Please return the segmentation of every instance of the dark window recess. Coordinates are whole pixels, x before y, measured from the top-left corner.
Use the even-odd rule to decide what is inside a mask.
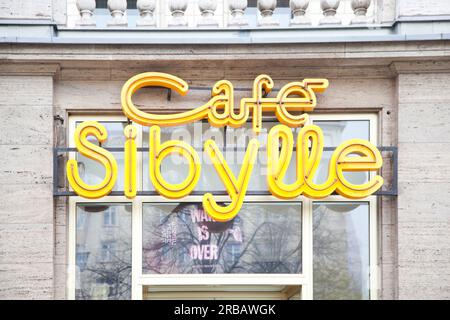
[[[107,0],[97,0],[96,3],[96,8],[103,9],[107,8]],[[127,0],[127,8],[130,9],[135,9],[137,8],[136,5],[137,0]]]
[[[277,8],[285,7],[289,7],[289,0],[278,0],[277,3]],[[249,0],[248,3],[248,7],[257,7],[257,0]]]
[[[289,7],[289,0],[278,0],[277,3],[277,8],[285,7]],[[107,8],[107,0],[97,0],[96,3],[96,7],[99,8]],[[130,9],[136,9],[136,4],[137,0],[128,0],[127,3],[127,8]],[[248,3],[248,7],[257,7],[257,0],[249,0]]]

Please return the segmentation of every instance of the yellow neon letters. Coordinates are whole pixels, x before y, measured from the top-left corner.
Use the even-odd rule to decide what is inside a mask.
[[[361,185],[355,185],[348,182],[345,178],[343,174],[344,171],[374,171],[381,168],[382,164],[382,158],[379,150],[367,141],[359,139],[351,139],[341,144],[335,151],[337,166],[336,171],[336,175],[339,182],[336,189],[337,193],[345,197],[353,199],[357,199],[366,197],[377,191],[382,186],[384,181],[381,176],[377,175],[367,182]],[[348,156],[355,153],[358,157]]]
[[[182,141],[171,140],[160,144],[160,127],[156,126],[152,126],[150,129],[150,143],[149,166],[150,178],[157,192],[166,197],[172,199],[178,199],[188,195],[195,187],[200,176],[201,169],[199,156],[193,147]],[[164,159],[172,153],[175,153],[186,158],[189,164],[189,169],[188,174],[184,181],[178,184],[171,184],[166,182],[161,173],[161,164]]]
[[[82,197],[94,199],[100,198],[110,193],[114,186],[117,179],[117,163],[113,155],[108,151],[88,141],[87,138],[90,134],[96,138],[101,143],[107,140],[107,131],[102,125],[94,121],[87,121],[77,126],[74,137],[75,139],[75,144],[78,150],[82,155],[99,162],[105,167],[105,176],[103,181],[96,185],[89,185],[83,182],[79,175],[77,160],[73,159],[68,160],[66,168],[68,180],[75,193]]]
[[[221,180],[224,184],[231,201],[229,205],[223,207],[218,205],[211,193],[206,193],[203,197],[203,206],[206,212],[216,221],[227,221],[233,219],[238,213],[242,206],[250,178],[256,158],[259,146],[259,143],[257,139],[251,139],[248,145],[239,176],[237,180],[219,149],[213,140],[208,140],[205,144],[205,150],[211,159],[216,170]]]
[[[251,116],[253,133],[261,133],[263,112],[272,112],[281,123],[270,130],[267,140],[267,180],[270,192],[278,198],[291,199],[301,195],[317,199],[323,198],[335,192],[347,198],[356,199],[367,197],[380,189],[384,179],[378,175],[373,176],[368,182],[358,185],[350,183],[344,176],[345,171],[376,171],[382,167],[382,159],[379,150],[368,141],[353,139],[345,142],[336,148],[330,159],[327,180],[319,185],[313,181],[322,157],[324,142],[322,130],[314,125],[308,125],[308,116],[305,112],[313,111],[317,104],[316,94],[324,91],[329,85],[327,79],[305,79],[301,81],[288,83],[281,88],[275,97],[268,97],[274,86],[273,80],[267,75],[260,75],[254,80],[251,96],[240,100],[238,108],[235,109],[234,90],[232,83],[226,80],[219,81],[213,86],[210,100],[201,106],[188,111],[174,114],[152,114],[140,110],[133,104],[132,95],[142,87],[155,86],[172,89],[182,95],[186,95],[188,91],[188,83],[178,77],[164,73],[150,72],[137,75],[128,80],[122,88],[121,99],[123,112],[132,121],[149,127],[149,177],[157,192],[170,199],[178,199],[189,195],[198,183],[201,171],[199,154],[187,143],[175,140],[160,142],[160,127],[181,125],[207,118],[211,125],[217,127],[230,126],[236,128],[244,125]],[[223,155],[213,140],[206,141],[204,148],[212,162],[230,198],[230,203],[226,205],[218,205],[212,193],[205,193],[202,200],[205,211],[216,221],[228,221],[237,215],[242,206],[256,159],[259,147],[258,139],[254,138],[249,142],[238,178],[234,176]],[[102,164],[105,169],[105,176],[103,181],[97,185],[88,185],[80,179],[77,161],[72,159],[67,162],[67,174],[69,182],[76,194],[86,198],[100,198],[110,193],[117,179],[117,164],[112,154],[106,150],[88,141],[87,136],[92,135],[101,143],[107,139],[107,133],[104,127],[97,122],[87,121],[77,126],[75,134],[75,144],[81,154]],[[137,165],[137,128],[130,124],[124,128],[125,141],[124,150],[124,195],[131,200],[137,193],[136,169]],[[164,159],[171,154],[177,154],[185,158],[190,166],[185,180],[178,184],[167,183],[161,172],[161,165]],[[291,128],[303,127],[298,134],[295,158],[296,170],[296,180],[289,184],[284,182],[294,149],[294,138]]]
[[[125,146],[124,151],[124,164],[125,168],[124,177],[124,192],[126,197],[130,199],[135,198],[137,190],[136,181],[136,169],[137,161],[136,163],[137,148],[135,140],[137,135],[137,128],[132,125],[127,125],[124,130],[124,134],[126,138]]]
[[[322,157],[323,147],[323,137],[322,130],[314,125],[309,125],[302,128],[298,134],[296,160],[296,182],[287,185],[283,180],[290,162],[294,143],[291,129],[283,125],[277,125],[270,130],[268,137],[268,173],[267,177],[269,189],[273,195],[283,199],[292,199],[302,194],[308,197],[318,199],[326,197],[336,190],[341,195],[353,199],[358,199],[366,197],[379,189],[383,183],[383,178],[377,175],[367,182],[361,185],[354,185],[347,181],[343,175],[343,171],[374,171],[382,167],[382,159],[379,150],[368,141],[353,139],[345,142],[335,149],[330,160],[327,181],[319,185],[313,182],[314,176]],[[281,142],[281,153],[279,149],[279,142]],[[358,156],[349,156],[353,154]]]
[[[121,97],[122,109],[126,116],[131,120],[145,126],[157,125],[162,126],[175,126],[194,122],[206,118],[212,126],[219,127],[227,125],[234,127],[240,127],[248,120],[251,108],[252,112],[253,131],[258,134],[261,130],[262,118],[262,112],[274,112],[280,122],[291,127],[297,127],[306,123],[308,114],[293,115],[288,111],[312,111],[317,103],[315,92],[323,92],[328,86],[328,79],[305,79],[301,82],[292,82],[282,87],[277,96],[273,98],[264,97],[263,93],[268,94],[274,86],[273,80],[267,75],[260,75],[255,79],[251,98],[243,98],[240,102],[238,114],[234,110],[234,90],[231,82],[224,80],[219,81],[213,86],[211,99],[203,105],[192,110],[175,114],[152,114],[141,111],[134,104],[132,100],[133,94],[142,87],[150,87],[155,86],[168,88],[174,90],[183,96],[187,94],[188,85],[184,80],[169,74],[150,72],[137,75],[128,80],[122,88]]]

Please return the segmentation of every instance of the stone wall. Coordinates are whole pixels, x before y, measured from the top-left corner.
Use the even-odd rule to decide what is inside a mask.
[[[0,65],[0,192],[1,196],[0,207],[0,299],[53,299],[53,264],[54,240],[52,182],[53,108],[53,70],[45,70],[34,67],[10,66]]]
[[[397,0],[397,12],[399,17],[404,17],[437,16],[450,15],[450,2],[447,0]]]
[[[52,0],[38,0],[40,1],[32,0],[0,0],[0,18],[17,19],[49,20],[51,20],[53,15],[52,8]]]
[[[59,25],[66,25],[67,19],[67,2],[64,0],[11,0],[0,0],[0,19],[23,20],[28,20],[30,23],[47,21],[51,21]]]
[[[450,81],[450,69],[448,64],[439,68],[442,71],[431,71],[433,66],[421,66],[413,63],[412,70],[407,70],[398,76],[398,107],[399,117],[398,121],[399,171],[398,220],[398,263],[399,299],[450,299],[450,176],[450,91],[447,86]]]

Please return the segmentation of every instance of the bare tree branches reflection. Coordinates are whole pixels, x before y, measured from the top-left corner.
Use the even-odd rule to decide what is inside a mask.
[[[152,204],[144,205],[143,210],[144,215],[143,232],[143,273],[159,274],[224,273],[301,273],[301,205],[297,203],[271,203],[245,204],[238,216],[232,220],[224,223],[213,221],[204,213],[201,204],[193,203],[175,205],[167,204]]]

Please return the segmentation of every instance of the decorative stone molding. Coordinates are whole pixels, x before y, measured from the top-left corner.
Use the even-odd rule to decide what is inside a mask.
[[[94,11],[96,7],[96,1],[94,0],[77,0],[76,5],[79,11],[81,17],[79,21],[76,24],[80,26],[95,26],[96,24],[94,19],[93,18]]]
[[[339,25],[342,23],[340,19],[336,17],[336,13],[338,8],[340,4],[340,0],[321,0],[321,8],[323,12],[324,17],[320,20],[320,24],[332,24]]]
[[[188,5],[188,1],[186,0],[169,0],[169,9],[171,13],[172,17],[170,21],[169,22],[169,26],[187,26],[187,21],[185,15],[186,10]]]
[[[218,27],[218,23],[214,16],[217,8],[217,0],[199,0],[198,2],[200,13],[201,11],[201,17],[197,25],[200,26],[214,27]]]
[[[125,0],[108,0],[107,2],[107,6],[111,14],[112,18],[108,23],[108,26],[127,26],[126,12],[127,6],[127,1]]]
[[[231,17],[229,22],[228,25],[231,26],[246,26],[248,25],[248,21],[246,17],[245,16],[245,11],[248,5],[248,1],[246,0],[229,0],[228,3]]]
[[[306,15],[306,11],[309,5],[310,0],[290,0],[290,6],[293,18],[291,19],[290,24],[291,26],[302,25],[307,25],[311,24],[311,20]]]
[[[354,24],[364,24],[370,22],[367,16],[367,11],[371,4],[371,0],[352,0],[351,3],[351,7],[354,13],[355,17],[352,19],[351,23]]]
[[[37,62],[31,63],[11,62],[5,63],[0,61],[0,76],[21,76],[25,75],[36,76],[50,76],[55,77],[61,69],[60,64],[56,63],[41,63],[43,62],[35,63]]]
[[[154,11],[156,7],[156,0],[138,0],[137,3],[137,8],[139,12],[140,16],[136,23],[137,26],[150,27],[156,26],[156,21],[154,17]]]
[[[276,0],[258,0],[257,5],[259,12],[260,10],[261,17],[258,22],[259,26],[278,26],[279,22],[273,18],[273,15],[275,8],[276,10],[277,2]]]

